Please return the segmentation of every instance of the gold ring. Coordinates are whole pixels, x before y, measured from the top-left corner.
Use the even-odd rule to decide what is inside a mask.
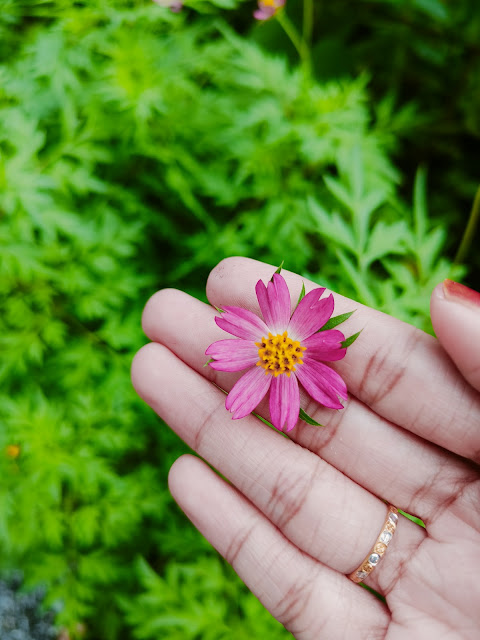
[[[398,521],[398,509],[389,504],[388,513],[385,522],[375,543],[369,553],[357,569],[348,575],[349,579],[356,583],[362,582],[373,570],[379,563],[386,551],[392,539],[396,529]]]

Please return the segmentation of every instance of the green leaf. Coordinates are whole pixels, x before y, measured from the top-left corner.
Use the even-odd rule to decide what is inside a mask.
[[[327,175],[328,176],[324,176],[324,181],[329,191],[334,195],[337,200],[345,206],[348,210],[353,211],[355,207],[354,206],[354,201],[351,195],[345,186],[338,180],[334,178]]]
[[[302,283],[302,287],[297,303],[297,307],[298,305],[304,297],[306,292],[305,291],[305,286],[303,281]]]
[[[343,341],[341,343],[342,348],[347,348],[353,344],[358,337],[362,331],[363,330],[361,330],[347,338]]]
[[[413,6],[419,10],[425,13],[430,18],[435,19],[441,22],[444,22],[448,20],[450,16],[450,9],[443,5],[440,0],[413,0]]]
[[[408,227],[405,220],[400,220],[391,224],[388,224],[381,220],[375,224],[370,232],[366,249],[361,259],[365,268],[375,261],[386,256],[400,254],[404,254],[407,252],[406,243],[408,236]]]
[[[350,281],[360,298],[360,301],[371,307],[378,307],[378,303],[372,290],[371,282],[375,282],[368,279],[366,275],[362,273],[361,267],[354,264],[350,258],[340,249],[336,249],[335,252],[342,268],[345,274]]]
[[[334,211],[328,212],[312,197],[308,197],[308,207],[316,226],[316,230],[320,235],[336,245],[342,246],[350,252],[355,254],[356,248],[356,242],[352,232],[351,225],[344,220],[339,213]]]
[[[287,434],[283,432],[278,430],[277,428],[273,426],[273,424],[259,414],[255,412],[252,412],[252,414],[266,425],[276,432],[278,434],[286,438],[288,438]]]
[[[283,267],[284,261],[283,259],[281,263],[272,276],[271,280],[273,283],[273,275],[278,274],[280,274]]]
[[[320,328],[318,332],[332,329],[337,326],[341,324],[349,318],[353,314],[355,310],[336,316],[330,318],[324,326]]]
[[[301,408],[299,414],[299,418],[310,425],[323,427],[324,425],[321,424],[317,422],[312,418]]]
[[[223,308],[217,307],[215,304],[214,307],[218,313],[225,313],[225,310],[221,309]]]
[[[415,178],[414,191],[414,201],[413,206],[415,229],[417,241],[420,244],[426,233],[428,217],[426,194],[426,170],[424,166],[421,166],[418,170]]]
[[[421,244],[417,249],[417,253],[420,265],[424,274],[430,275],[438,262],[445,243],[446,235],[446,230],[441,227],[436,227],[424,235]]]
[[[426,526],[424,522],[419,518],[404,511],[400,509],[398,511],[407,518],[426,529]]]
[[[204,367],[206,367],[211,363],[215,361],[216,360],[212,358],[208,360],[203,366]]]

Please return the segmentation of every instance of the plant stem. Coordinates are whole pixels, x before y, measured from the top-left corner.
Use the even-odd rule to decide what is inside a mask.
[[[311,51],[312,39],[313,27],[314,9],[314,5],[313,0],[304,0],[303,15],[303,40],[306,46]]]
[[[480,220],[480,184],[477,189],[472,207],[467,225],[463,234],[461,242],[456,254],[453,264],[456,265],[464,263],[474,238],[477,226]]]
[[[308,45],[298,32],[296,28],[283,9],[276,14],[276,18],[297,51],[301,60],[306,75],[309,75],[311,67],[310,52]]]

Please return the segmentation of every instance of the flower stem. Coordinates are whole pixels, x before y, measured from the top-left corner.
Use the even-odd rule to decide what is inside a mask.
[[[310,75],[311,64],[309,47],[303,38],[301,37],[296,28],[283,9],[276,14],[276,18],[297,51],[301,60],[306,75]]]
[[[467,225],[463,234],[461,242],[454,259],[454,265],[456,265],[464,263],[474,238],[477,226],[480,220],[480,184],[477,189],[472,207]]]
[[[314,7],[313,0],[304,0],[303,15],[303,40],[306,46],[311,51],[313,29]]]

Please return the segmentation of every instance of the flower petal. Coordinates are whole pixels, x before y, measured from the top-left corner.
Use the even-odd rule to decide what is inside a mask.
[[[257,406],[267,393],[271,383],[272,375],[265,374],[265,370],[261,367],[253,367],[240,378],[233,387],[227,397],[225,405],[228,410],[233,413],[233,419],[240,419],[251,413]]]
[[[338,395],[345,399],[347,398],[347,389],[345,383],[338,373],[326,365],[311,359],[306,358],[303,364],[298,366],[295,372],[300,382],[312,398],[325,407],[336,409],[342,409],[343,405],[338,400]]]
[[[253,15],[255,19],[262,21],[270,19],[274,14],[276,10],[272,8],[272,9],[268,11],[265,9],[259,9],[255,11],[254,11]]]
[[[272,423],[275,427],[281,431],[286,425],[286,431],[290,431],[295,425],[299,417],[300,405],[300,399],[298,382],[294,374],[289,376],[285,375],[280,375],[272,380],[270,391],[270,415]]]
[[[211,367],[216,370],[232,372],[233,371],[239,371],[248,367],[255,365],[259,359],[258,348],[255,343],[249,340],[237,339],[227,339],[218,341],[210,345],[206,351],[206,355],[215,359],[215,362],[209,363]]]
[[[289,336],[294,340],[302,341],[309,337],[317,331],[326,323],[333,313],[334,307],[333,295],[331,293],[327,298],[321,299],[320,298],[326,288],[316,288],[305,296],[298,305],[293,314],[287,330]]]
[[[336,361],[342,359],[346,354],[346,348],[341,347],[341,343],[345,340],[344,334],[338,330],[333,329],[315,333],[311,336],[302,342],[302,346],[307,347],[302,358],[311,358],[322,361]]]
[[[289,323],[291,312],[291,304],[289,291],[286,283],[283,277],[279,274],[275,273],[273,276],[273,281],[269,281],[266,287],[260,279],[255,288],[262,315],[268,327],[274,335],[282,333],[286,330]]]
[[[262,337],[268,337],[268,327],[259,317],[252,312],[238,307],[227,306],[223,308],[225,312],[220,316],[215,317],[216,324],[225,331],[239,338],[256,341],[260,341]]]
[[[259,0],[258,5],[258,9],[253,13],[254,17],[258,20],[267,20],[274,16],[278,11],[285,4],[285,0],[275,0],[267,2],[263,0]]]
[[[308,369],[312,369],[316,372],[313,374],[317,377],[317,381],[322,381],[329,387],[334,390],[336,394],[346,400],[348,396],[348,393],[346,384],[340,375],[333,369],[329,366],[313,359],[306,358],[302,368],[306,364]]]

